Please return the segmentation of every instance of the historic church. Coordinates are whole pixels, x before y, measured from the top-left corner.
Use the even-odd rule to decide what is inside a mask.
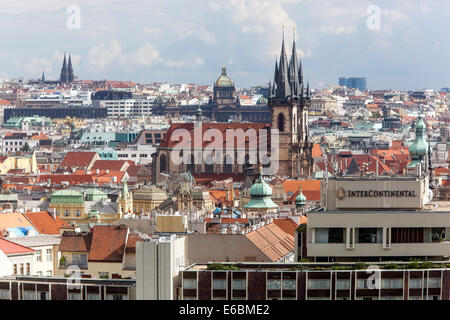
[[[269,109],[269,123],[254,122],[212,123],[202,123],[203,108],[196,108],[196,123],[176,123],[172,124],[153,156],[153,182],[160,185],[168,176],[181,172],[190,172],[194,178],[219,175],[225,178],[229,176],[243,181],[246,176],[255,176],[257,165],[249,162],[248,148],[245,152],[245,164],[237,164],[235,155],[235,163],[231,164],[225,159],[219,164],[210,164],[204,163],[200,164],[186,163],[175,165],[171,160],[170,153],[177,144],[178,139],[173,139],[172,134],[178,129],[186,129],[191,135],[191,141],[194,141],[194,129],[200,125],[203,133],[209,129],[219,130],[225,138],[227,129],[242,129],[244,132],[249,129],[253,129],[257,132],[261,129],[279,129],[279,156],[278,171],[275,175],[281,177],[306,178],[312,174],[313,161],[312,156],[312,144],[308,139],[308,109],[310,105],[310,97],[309,84],[304,86],[302,65],[297,56],[297,51],[295,41],[293,43],[291,55],[288,59],[283,36],[280,58],[275,64],[274,82],[269,84],[269,92],[267,108]],[[216,81],[214,89],[214,100],[221,103],[224,107],[231,108],[234,98],[233,94],[234,85],[231,80],[227,77],[225,68],[223,68],[221,77]],[[235,148],[230,151],[236,154],[242,151]],[[203,142],[202,149],[207,147],[209,143]],[[230,89],[222,90],[221,84]],[[225,158],[228,150],[224,149],[223,153]]]

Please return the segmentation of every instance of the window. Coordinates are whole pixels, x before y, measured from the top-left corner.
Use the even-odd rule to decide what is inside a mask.
[[[58,216],[59,215],[58,210],[55,209],[55,215]]]
[[[42,260],[42,255],[41,257],[42,251],[43,250],[36,250],[36,261],[41,262]]]
[[[403,279],[382,279],[381,287],[384,289],[399,289],[403,288]]]
[[[17,264],[14,264],[13,267],[13,273],[16,274],[17,274],[18,270]]]
[[[9,289],[0,289],[0,300],[5,300],[10,299],[9,294]]]
[[[52,276],[52,271],[50,270],[48,270],[46,274],[49,278],[50,277]]]
[[[81,293],[77,292],[69,292],[68,296],[68,300],[81,300]]]
[[[186,289],[197,289],[197,283],[196,279],[183,279],[183,288]]]
[[[440,288],[441,284],[441,279],[439,278],[429,278],[428,281],[428,288]]]
[[[97,293],[88,293],[87,296],[87,300],[99,300],[99,294]]]
[[[99,272],[99,278],[108,279],[109,277],[109,273],[107,272]]]
[[[47,261],[52,261],[52,249],[47,249],[46,252],[46,257]]]
[[[127,296],[122,294],[108,294],[107,296],[107,300],[127,300]]]
[[[33,289],[33,291],[29,290],[25,290],[23,293],[23,296],[24,300],[36,300],[36,293]]]
[[[338,290],[348,290],[350,287],[350,280],[346,279],[338,279],[336,285]]]
[[[378,228],[359,228],[359,233],[358,242],[361,243],[380,243],[381,241],[381,237],[380,232],[376,229]]]
[[[24,275],[24,264],[20,264],[20,274],[23,275]]]
[[[344,242],[343,229],[344,228],[329,228],[328,243],[342,243]]]
[[[281,280],[271,279],[267,281],[267,289],[270,290],[280,290],[281,288]]]
[[[357,282],[357,289],[368,289],[368,285],[367,284],[368,280],[366,279],[358,279]]]
[[[436,295],[430,295],[429,297],[428,295],[428,300],[440,300],[440,297]]]
[[[81,214],[80,215],[80,210],[76,210],[76,215],[78,218]]]
[[[224,290],[226,286],[225,279],[214,279],[213,282],[213,289],[220,290]]]
[[[315,242],[318,243],[328,243],[329,237],[329,232],[328,228],[315,228]]]
[[[285,279],[287,280],[283,280],[283,290],[295,290],[296,288],[296,281],[292,279]]]
[[[48,300],[48,292],[42,291],[43,292],[38,292],[38,294],[39,300]]]
[[[409,283],[409,288],[414,289],[421,289],[422,287],[422,279],[420,278],[410,278]]]
[[[64,216],[69,216],[69,211],[68,210],[64,210]]]
[[[309,279],[308,284],[308,289],[330,289],[330,280],[326,279]]]
[[[234,279],[233,282],[233,289],[238,290],[245,290],[246,288],[246,280],[244,279]]]

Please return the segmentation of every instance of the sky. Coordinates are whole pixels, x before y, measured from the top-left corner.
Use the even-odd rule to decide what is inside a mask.
[[[446,0],[194,0],[15,0],[0,3],[0,28],[2,32],[2,47],[0,51],[0,78],[13,78],[38,79],[45,68],[46,79],[58,79],[64,52],[71,52],[75,75],[82,79],[94,79],[128,80],[143,83],[162,82],[212,84],[220,74],[222,66],[226,66],[228,73],[238,88],[266,84],[272,80],[276,55],[280,53],[283,26],[288,53],[295,36],[298,53],[302,57],[305,79],[309,80],[313,89],[338,84],[338,77],[345,76],[366,77],[369,89],[437,89],[450,86],[450,1]]]

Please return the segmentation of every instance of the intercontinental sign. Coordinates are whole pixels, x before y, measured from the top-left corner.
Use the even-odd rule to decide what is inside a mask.
[[[336,190],[338,200],[342,200],[346,197],[351,198],[366,198],[387,197],[403,198],[410,197],[416,197],[416,194],[414,190],[346,190],[341,187]]]

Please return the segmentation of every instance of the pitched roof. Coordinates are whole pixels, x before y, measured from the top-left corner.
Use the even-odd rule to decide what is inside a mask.
[[[41,234],[59,234],[59,228],[64,225],[64,221],[58,217],[53,217],[49,212],[45,211],[41,211],[39,212],[25,212],[24,214],[26,218],[30,221],[35,229]]]
[[[141,241],[141,237],[137,234],[129,234],[127,241],[126,248],[126,252],[136,252],[136,243],[140,241]]]
[[[87,168],[97,154],[96,152],[68,152],[64,158],[61,162],[60,167],[63,168]]]
[[[128,226],[100,225],[96,225],[93,230],[91,246],[89,254],[89,261],[100,262],[100,261],[111,262],[122,262],[124,253],[128,231]]]
[[[9,228],[24,227],[24,228],[28,227],[32,227],[31,223],[26,219],[22,213],[14,212],[10,213],[0,214],[0,232]]]
[[[59,251],[64,252],[62,251],[75,252],[89,252],[91,244],[92,236],[92,232],[83,233],[79,233],[71,231],[65,231],[61,237],[61,241],[59,247]]]
[[[317,144],[317,143],[313,145],[312,152],[312,157],[322,157],[323,155],[323,154],[320,144]]]
[[[283,231],[283,230],[273,223],[271,223],[250,232],[245,235],[253,244],[273,262],[277,262],[285,256],[294,251],[294,237],[290,235]]]
[[[91,169],[92,170],[94,171],[98,169],[101,170],[111,170],[120,171],[124,169],[128,168],[128,161],[124,160],[96,160],[93,165]]]
[[[296,194],[299,190],[301,185],[303,194],[306,196],[307,200],[314,201],[320,201],[321,180],[304,180],[300,181],[296,180],[288,180],[283,182],[284,189],[287,194],[292,193],[292,195]]]
[[[11,241],[7,240],[3,238],[0,238],[0,251],[2,251],[7,255],[11,254],[30,253],[34,252],[34,250],[25,246],[20,245]]]
[[[295,232],[298,227],[298,226],[293,220],[289,218],[284,218],[286,219],[273,219],[273,223],[276,225],[285,232],[290,235],[295,236]]]

